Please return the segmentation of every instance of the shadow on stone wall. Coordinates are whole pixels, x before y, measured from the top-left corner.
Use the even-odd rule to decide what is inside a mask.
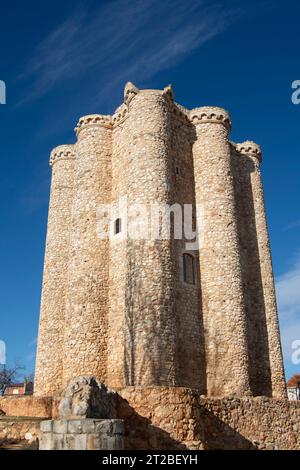
[[[242,268],[242,276],[245,306],[246,310],[250,387],[254,396],[264,395],[267,396],[272,396],[271,372],[269,358],[268,338],[265,305],[261,271],[261,262],[259,252],[253,194],[251,183],[251,173],[255,171],[253,161],[246,156],[234,152],[232,160],[232,173],[234,177],[235,201],[238,218],[238,231],[240,250],[240,256]]]
[[[128,401],[119,396],[118,411],[118,417],[125,420],[125,433],[124,448],[127,450],[187,450],[188,448],[182,443],[172,438],[168,432],[152,424],[150,419],[143,416],[137,413],[132,406],[129,405]]]
[[[145,278],[141,278],[138,273],[142,272],[146,273],[146,279],[149,275],[149,271],[144,254],[148,248],[146,242],[142,240],[127,240],[127,252],[128,260],[126,277],[125,314],[124,374],[126,386],[143,385],[145,379],[156,385],[168,385],[169,381],[169,369],[165,364],[166,359],[170,361],[170,357],[166,357],[166,353],[171,346],[172,339],[175,347],[175,341],[174,332],[167,315],[161,315],[161,323],[159,329],[155,330],[155,319],[157,316],[157,311],[154,303],[158,303],[164,306],[168,304],[168,309],[171,311],[173,304],[169,301],[160,302],[158,298],[155,302],[146,297],[144,288]],[[141,331],[145,328],[146,335],[141,339]],[[167,292],[168,286],[162,285],[162,291]],[[151,330],[153,331],[149,332],[149,319],[152,320]],[[137,341],[137,332],[139,332],[139,336]]]
[[[125,449],[130,450],[187,450],[191,449],[206,450],[254,450],[258,448],[249,440],[216,416],[213,412],[208,410],[203,405],[194,409],[193,425],[192,429],[187,430],[184,425],[183,420],[176,422],[175,426],[162,420],[161,426],[170,427],[177,436],[177,438],[172,437],[166,430],[152,424],[151,419],[136,412],[134,408],[127,401],[120,396],[118,398],[118,417],[125,420]],[[145,414],[148,414],[149,410],[145,408]]]
[[[190,387],[199,389],[202,394],[207,394],[207,370],[205,344],[205,339],[202,308],[201,273],[200,267],[199,248],[192,253],[194,259],[195,275],[197,290],[187,284],[179,280],[180,288],[177,287],[176,295],[180,297],[182,288],[186,296],[196,296],[194,308],[194,311],[187,312],[182,302],[178,304],[177,313],[177,333],[178,337],[177,344],[177,385],[183,387]],[[191,204],[193,209],[192,216],[192,228],[196,235],[196,239],[199,243],[199,224],[197,221],[197,213],[194,162],[192,149],[193,143],[197,140],[195,129],[191,127],[188,138],[184,134],[181,139],[187,139],[189,144],[188,149],[185,180],[189,182],[190,186],[188,194],[183,192],[183,188],[179,184],[174,202],[180,202],[181,205],[187,204]],[[190,322],[193,326],[194,331],[193,335],[197,334],[197,340],[191,341],[189,332],[182,337],[184,320],[183,316],[190,315]],[[183,247],[192,241],[185,238],[183,240]],[[185,234],[183,222],[183,233]]]
[[[204,438],[203,446],[204,450],[254,450],[258,448],[249,440],[243,436],[230,426],[221,420],[208,410],[202,407],[199,414],[199,419],[202,423]]]

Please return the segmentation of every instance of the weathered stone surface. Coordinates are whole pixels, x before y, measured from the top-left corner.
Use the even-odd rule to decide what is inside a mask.
[[[51,420],[41,421],[40,427],[41,431],[46,433],[51,432],[52,432],[53,428],[53,421]]]
[[[52,445],[52,448],[49,450],[63,450],[64,448],[64,435],[62,434],[54,434],[53,432],[52,436],[52,440],[50,441]]]
[[[300,419],[300,403],[266,397],[245,398],[231,397],[220,399],[207,399],[198,390],[176,387],[155,387],[149,388],[128,387],[118,390],[117,412],[119,420],[100,420],[94,419],[72,420],[76,422],[75,431],[84,434],[97,436],[94,444],[96,448],[105,449],[109,448],[108,437],[114,436],[118,447],[118,437],[123,426],[119,419],[124,419],[125,428],[122,436],[126,449],[220,449],[265,449],[273,445],[275,449],[300,449],[300,440],[298,431]],[[2,442],[15,441],[25,442],[25,435],[30,433],[34,438],[40,438],[42,448],[52,448],[51,439],[43,437],[51,433],[53,423],[50,419],[43,422],[39,419],[3,417],[0,421],[0,447]],[[68,432],[64,436],[63,447],[74,449],[74,435]],[[86,444],[92,446],[90,438]],[[41,421],[41,433],[39,429]]]
[[[98,114],[81,117],[76,128],[77,144],[57,147],[51,154],[52,178],[38,344],[35,393],[37,397],[58,397],[66,387],[60,403],[59,416],[63,418],[116,418],[116,395],[99,382],[118,389],[134,404],[118,401],[118,416],[133,424],[128,446],[207,448],[218,444],[218,436],[225,436],[223,446],[234,445],[238,448],[288,448],[293,445],[295,416],[289,418],[284,377],[273,275],[260,169],[262,155],[260,147],[252,141],[234,145],[229,139],[231,124],[227,110],[215,107],[199,107],[190,111],[175,102],[171,86],[161,90],[140,90],[128,82],[124,92],[124,102],[111,117]],[[186,203],[192,206],[193,229],[197,228],[199,246],[187,248],[188,237],[169,238],[163,236],[153,240],[148,232],[144,238],[136,239],[125,236],[126,219],[134,221],[137,213],[125,214],[119,208],[119,200],[125,196],[128,204],[143,204],[148,210],[151,204],[177,205],[182,209]],[[97,236],[97,210],[101,204],[111,204],[115,210],[107,224],[115,224],[120,217],[121,231],[104,240]],[[287,424],[281,438],[276,430],[271,434],[266,428],[273,418],[280,428],[283,424],[270,397],[279,399]],[[99,431],[109,433],[99,438],[101,447],[111,447],[109,424],[98,424]],[[192,282],[186,282],[184,271],[186,255],[194,267]],[[48,416],[57,417],[57,408],[51,404]],[[73,431],[85,435],[91,432],[77,429],[75,421]],[[7,412],[8,406],[0,400],[0,408]],[[91,437],[86,445],[91,448],[96,445]],[[90,421],[86,429],[94,428]],[[159,387],[157,392],[149,387]]]
[[[300,403],[274,399],[268,397],[242,398],[233,397],[229,398],[217,399],[202,397],[198,390],[194,390],[183,388],[160,387],[146,388],[142,394],[140,388],[132,387],[128,387],[119,390],[118,415],[125,418],[125,449],[151,449],[155,450],[182,449],[202,449],[206,450],[217,449],[265,449],[273,447],[280,450],[289,449],[300,449],[300,437],[293,427],[300,421]],[[128,408],[135,411],[129,415]],[[174,414],[174,409],[178,415],[178,420]]]
[[[38,396],[59,394],[75,376],[93,375],[111,387],[138,386],[185,386],[199,389],[206,396],[263,395],[281,398],[286,397],[272,268],[260,173],[261,149],[257,144],[247,141],[242,144],[233,144],[229,139],[230,117],[224,109],[206,106],[189,110],[175,103],[171,86],[161,90],[140,90],[128,82],[124,92],[124,102],[111,117],[98,114],[81,117],[76,128],[77,144],[58,147],[51,153],[52,179],[37,359],[35,392]],[[154,240],[150,237],[135,239],[124,236],[127,215],[130,223],[135,219],[135,214],[119,214],[119,199],[127,197],[127,204],[143,204],[149,210],[151,204],[191,205],[193,221],[198,223],[199,247],[186,249],[188,238],[168,239],[163,236]],[[97,237],[97,209],[104,204],[111,204],[115,211],[114,223],[119,216],[124,223],[122,231],[105,240]],[[194,283],[185,282],[183,275],[183,257],[186,253],[193,257]],[[90,416],[86,400],[72,404],[72,413],[77,416]],[[69,417],[71,404],[66,396],[61,405],[61,416]]]
[[[53,423],[53,427],[52,429],[53,433],[62,434],[67,433],[68,427],[68,421],[66,420],[54,420]],[[41,429],[42,431],[42,428]]]
[[[39,437],[40,433],[40,428],[41,418],[21,418],[4,416],[0,418],[0,443],[3,441],[26,441],[31,443],[36,441]]]
[[[124,424],[123,420],[110,420],[86,419],[53,420],[50,425],[48,421],[41,423],[40,442],[40,450],[100,450],[104,449],[109,450],[120,449],[124,449]]]
[[[74,434],[78,434],[82,433],[82,420],[78,419],[70,419],[72,420],[68,420],[68,433]]]
[[[79,377],[70,381],[63,395],[59,407],[60,416],[64,418],[76,417],[85,418],[116,418],[116,393],[108,388],[93,377]]]
[[[87,434],[78,434],[80,435],[75,435],[74,440],[74,448],[77,450],[86,450],[87,448]]]
[[[51,433],[42,433],[42,434],[39,441],[39,450],[52,450],[53,448],[53,434]]]
[[[0,397],[0,407],[7,416],[32,417],[36,417],[51,418],[53,414],[56,405],[55,400],[51,397],[38,397],[29,395],[27,396],[6,396]]]

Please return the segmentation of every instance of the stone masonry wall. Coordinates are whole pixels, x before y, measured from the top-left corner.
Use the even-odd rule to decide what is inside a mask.
[[[109,320],[108,353],[107,382],[113,387],[121,387],[126,384],[128,373],[124,365],[125,337],[127,342],[129,337],[134,333],[128,324],[128,331],[127,336],[125,331],[127,322],[126,311],[126,277],[127,259],[126,248],[127,242],[124,236],[124,227],[126,223],[126,216],[119,207],[120,198],[126,202],[127,190],[127,170],[130,157],[128,145],[129,123],[128,119],[123,118],[115,126],[113,130],[112,151],[112,188],[111,201],[115,209],[115,213],[111,223],[113,231],[115,222],[120,217],[123,228],[119,234],[114,234],[110,240],[109,263],[110,267],[109,274],[109,305],[108,316]],[[125,104],[117,115],[126,111]]]
[[[230,119],[225,109],[201,106],[190,111],[175,103],[171,86],[161,90],[139,90],[129,82],[125,87],[124,102],[111,116],[93,115],[81,117],[76,129],[77,141],[74,146],[62,146],[52,152],[51,161],[53,168],[36,368],[35,396],[57,396],[72,378],[82,375],[93,375],[111,387],[140,386],[183,386],[196,388],[208,397],[262,395],[280,398],[286,397],[272,267],[259,162],[261,156],[259,148],[254,142],[234,145],[229,141]],[[100,205],[112,203],[116,209],[122,196],[130,204],[145,204],[149,216],[150,204],[193,204],[193,221],[197,226],[200,248],[186,248],[186,240],[159,238],[134,239],[126,238],[126,214],[115,213],[108,222],[112,231],[111,239],[101,239],[97,233],[99,220],[97,214]],[[187,253],[192,255],[195,269],[195,284],[189,284],[183,280],[183,256]],[[133,221],[143,209],[136,206],[128,218]],[[121,219],[121,233],[113,233],[117,218]],[[254,168],[248,175],[244,161]]]
[[[40,397],[29,395],[27,396],[6,396],[0,397],[0,408],[7,416],[22,417],[35,417],[50,418],[53,414],[53,404],[55,400],[51,397]]]
[[[200,394],[199,390],[179,387],[126,387],[118,390],[117,409],[118,418],[125,421],[124,449],[147,449],[160,450],[193,449],[205,450],[218,449],[257,449],[300,450],[299,426],[300,418],[300,403],[263,397],[249,397],[207,398]],[[0,423],[0,438],[24,439],[26,432],[39,437],[39,419],[27,418],[25,416],[37,416],[49,419],[58,419],[57,400],[28,397],[24,399],[12,397],[0,398],[0,406],[7,414]],[[18,414],[22,415],[24,419],[10,417]],[[84,434],[83,429],[79,434]]]
[[[125,367],[128,374],[127,385],[176,385],[176,344],[174,314],[174,274],[175,270],[174,245],[172,239],[152,239],[149,225],[145,227],[141,224],[140,228],[145,237],[137,239],[127,239],[126,261],[127,260],[125,348]],[[137,205],[143,204],[150,215],[150,204],[167,204],[172,201],[169,163],[170,149],[170,117],[166,98],[163,92],[156,90],[146,90],[138,93],[129,105],[129,136],[128,134],[130,160],[127,169],[127,188],[128,204],[137,207],[128,214],[129,223],[133,223],[137,213],[142,210]]]
[[[58,420],[49,420],[41,422],[39,450],[92,450],[96,451],[103,450],[123,450],[123,445],[124,424],[122,420],[112,419],[62,419]]]
[[[161,387],[147,388],[128,387],[118,391],[120,396],[118,414],[120,418],[124,418],[126,423],[125,440],[125,449],[189,449],[210,450],[215,449],[238,450],[262,449],[271,450],[283,450],[300,449],[299,427],[300,411],[299,403],[282,400],[276,400],[265,397],[250,398],[239,398],[235,397],[220,399],[208,399],[199,394],[199,390]]]
[[[170,161],[172,165],[170,170],[173,188],[172,203],[181,207],[183,218],[182,228],[183,232],[183,238],[174,240],[176,266],[175,289],[176,342],[176,373],[178,385],[195,387],[201,389],[205,394],[206,388],[206,371],[204,366],[205,362],[203,321],[202,320],[201,290],[200,286],[201,281],[198,249],[187,249],[186,243],[192,242],[184,231],[187,216],[184,212],[184,205],[190,204],[192,211],[192,227],[196,234],[195,185],[192,149],[194,135],[188,120],[188,111],[175,105],[176,114],[172,112],[171,129],[171,146]],[[195,269],[195,284],[184,283],[183,255],[186,253],[193,257]],[[184,112],[185,119],[177,115],[179,111]]]

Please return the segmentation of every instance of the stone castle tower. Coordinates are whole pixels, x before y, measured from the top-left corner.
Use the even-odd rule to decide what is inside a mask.
[[[230,118],[224,109],[213,107],[199,107],[190,111],[175,103],[170,85],[163,90],[139,90],[129,82],[125,87],[124,102],[112,116],[94,115],[82,117],[76,127],[77,141],[74,145],[59,146],[51,152],[52,178],[36,368],[35,391],[36,396],[54,396],[62,391],[71,378],[81,375],[94,375],[110,387],[143,386],[194,387],[209,397],[263,395],[285,399],[286,393],[273,276],[260,167],[262,156],[260,146],[249,141],[237,145],[229,140]],[[117,206],[121,197],[126,197],[128,204],[191,204],[197,210],[199,249],[186,250],[186,239],[133,239],[121,236],[125,226],[122,216],[111,221],[115,230],[112,237],[101,240],[97,233],[97,208],[105,203]]]

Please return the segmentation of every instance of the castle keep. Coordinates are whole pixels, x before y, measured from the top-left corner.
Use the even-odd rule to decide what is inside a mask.
[[[93,375],[112,388],[137,387],[184,387],[197,390],[209,398],[234,396],[245,397],[262,395],[280,399],[286,398],[286,393],[271,258],[260,169],[262,154],[259,145],[249,141],[239,144],[229,141],[230,117],[223,108],[203,107],[188,110],[174,102],[171,86],[162,90],[139,90],[129,82],[125,87],[124,102],[112,116],[94,115],[81,117],[76,128],[77,142],[73,145],[61,145],[51,152],[52,177],[36,367],[35,396],[55,396],[60,394],[72,378],[83,375]],[[110,221],[115,230],[111,238],[101,239],[97,232],[97,211],[99,206],[110,204],[117,207],[121,197],[126,197],[128,204],[191,204],[198,219],[199,248],[187,250],[186,239],[134,239],[122,236],[124,222],[122,214]]]

